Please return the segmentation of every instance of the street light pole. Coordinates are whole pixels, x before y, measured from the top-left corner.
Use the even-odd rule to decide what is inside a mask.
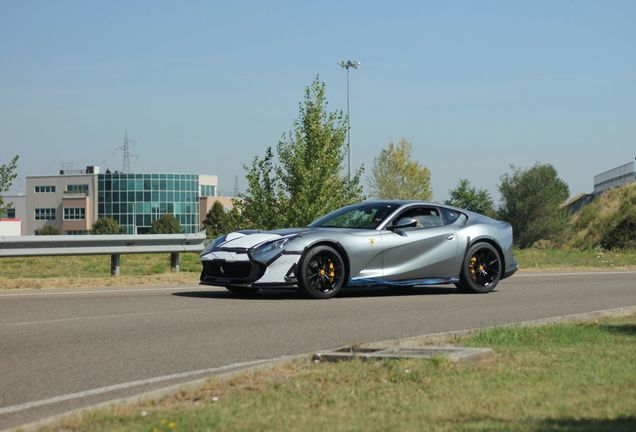
[[[351,68],[356,69],[359,67],[360,63],[357,61],[348,60],[346,61],[339,61],[338,64],[342,67],[346,69],[347,83],[347,144],[348,162],[347,166],[348,178],[351,179],[351,156],[350,127],[350,98],[349,75],[349,71]]]

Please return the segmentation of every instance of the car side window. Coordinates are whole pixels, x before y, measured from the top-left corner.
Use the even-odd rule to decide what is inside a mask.
[[[464,221],[466,217],[463,213],[457,211],[445,208],[441,208],[441,210],[445,219],[445,224],[448,225],[455,223],[458,219],[462,218]]]
[[[413,229],[419,229],[443,226],[444,225],[442,217],[438,209],[430,207],[420,207],[407,210],[398,216],[398,217],[394,222],[403,218],[412,218],[417,221],[417,225]]]

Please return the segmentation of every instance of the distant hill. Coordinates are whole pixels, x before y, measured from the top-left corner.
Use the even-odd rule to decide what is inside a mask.
[[[588,248],[601,247],[605,249],[627,248],[636,250],[636,183],[632,183],[606,192],[583,207],[580,211],[573,215],[570,234],[566,245],[577,248]]]

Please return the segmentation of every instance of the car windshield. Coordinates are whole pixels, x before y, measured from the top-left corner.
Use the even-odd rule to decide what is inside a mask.
[[[308,227],[324,227],[343,228],[366,229],[376,229],[393,211],[399,207],[397,204],[385,203],[362,203],[356,205],[344,207],[322,217],[311,223]]]

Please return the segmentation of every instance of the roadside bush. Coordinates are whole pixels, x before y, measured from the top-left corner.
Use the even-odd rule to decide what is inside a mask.
[[[569,217],[561,207],[569,195],[569,189],[566,183],[558,177],[557,171],[552,165],[538,163],[529,168],[512,167],[512,171],[502,176],[498,188],[502,197],[502,203],[499,209],[499,217],[513,226],[515,245],[521,248],[527,248],[537,241],[544,239],[556,242],[562,242],[567,232]]]
[[[91,230],[91,234],[103,235],[126,234],[125,230],[121,227],[117,221],[111,218],[99,218],[93,225]]]
[[[56,227],[52,225],[46,225],[42,228],[37,230],[35,230],[35,235],[61,235],[61,234],[60,230]]]
[[[153,222],[149,234],[177,234],[182,232],[180,224],[178,220],[170,213],[166,213],[158,219]]]

